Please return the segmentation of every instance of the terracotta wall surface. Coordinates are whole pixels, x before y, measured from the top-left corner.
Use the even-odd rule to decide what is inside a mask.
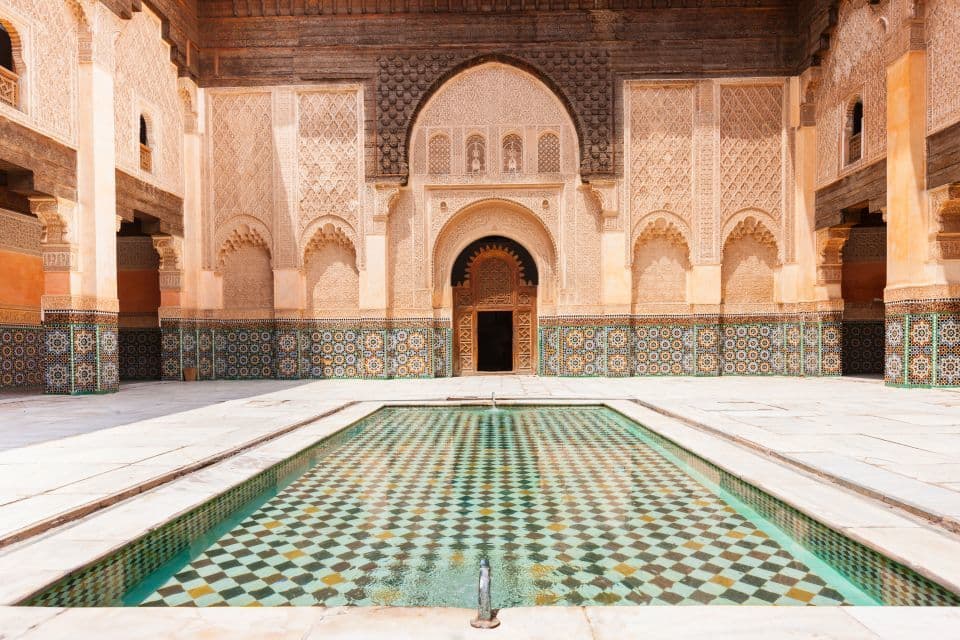
[[[0,308],[9,307],[23,308],[27,307],[39,309],[44,283],[41,256],[23,254],[5,250],[0,251]]]
[[[883,294],[886,283],[886,261],[860,262],[844,264],[842,274],[842,296],[845,301],[852,302],[872,302],[876,299],[883,300]]]
[[[118,289],[120,314],[134,313],[139,314],[156,314],[160,303],[159,277],[157,270],[120,270],[118,274]]]

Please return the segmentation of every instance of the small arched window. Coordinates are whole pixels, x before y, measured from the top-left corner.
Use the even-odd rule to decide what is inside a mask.
[[[11,32],[6,26],[0,23],[0,102],[4,103],[15,108],[19,108],[19,77],[15,57],[14,45],[17,41],[15,33]]]
[[[150,137],[150,128],[147,118],[141,114],[139,118],[139,132],[140,164],[141,170],[148,172],[152,172],[152,153]]]
[[[560,145],[558,135],[551,133],[546,133],[539,138],[538,143],[538,172],[543,173],[559,173],[560,169]]]
[[[430,138],[428,149],[428,170],[431,175],[445,175],[450,173],[451,146],[449,137],[444,134],[436,134]]]
[[[483,136],[474,134],[468,137],[466,143],[466,172],[473,174],[485,173],[485,141]]]
[[[11,72],[16,73],[13,52],[13,42],[10,34],[2,23],[0,25],[0,66]]]
[[[858,97],[850,102],[847,109],[847,120],[845,126],[845,164],[851,164],[861,159],[863,150],[864,109],[862,100]]]
[[[518,173],[522,172],[523,164],[523,147],[521,138],[515,134],[510,134],[504,137],[502,144],[502,171],[505,173]]]

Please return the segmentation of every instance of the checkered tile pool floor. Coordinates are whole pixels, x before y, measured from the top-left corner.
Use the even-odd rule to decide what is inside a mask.
[[[194,545],[194,556],[151,577],[131,593],[145,605],[166,606],[256,605],[322,605],[475,606],[479,558],[489,557],[493,570],[494,606],[633,604],[727,604],[826,605],[873,602],[860,590],[738,502],[682,468],[620,415],[600,407],[519,407],[492,411],[476,408],[388,408],[368,418],[352,438],[327,452],[314,467],[238,519],[229,532]]]

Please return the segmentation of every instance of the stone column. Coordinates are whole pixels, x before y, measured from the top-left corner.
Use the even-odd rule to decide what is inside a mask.
[[[114,42],[121,27],[119,19],[98,3],[84,3],[81,19],[81,39],[78,82],[77,211],[73,216],[64,215],[64,202],[57,203],[58,215],[64,222],[73,217],[68,225],[70,250],[63,251],[52,226],[47,226],[48,251],[45,260],[50,270],[42,303],[45,328],[46,389],[50,393],[89,393],[118,391],[119,385],[116,235],[118,226],[116,207],[114,108]],[[38,205],[41,210],[50,203]]]
[[[627,239],[624,222],[624,217],[621,212],[619,193],[621,186],[617,180],[593,180],[587,186],[599,205],[601,221],[600,267],[601,279],[601,301],[606,313],[621,314],[629,314],[632,294],[630,269],[627,264]]]
[[[372,197],[372,214],[364,234],[364,264],[359,273],[359,308],[367,316],[385,316],[388,307],[389,273],[388,237],[387,224],[390,212],[400,195],[400,185],[393,183],[376,183],[368,192]]]
[[[887,284],[884,295],[886,308],[886,333],[885,380],[890,385],[921,386],[960,385],[960,345],[953,340],[960,322],[960,286],[943,279],[944,271],[937,269],[938,258],[934,255],[926,186],[926,122],[927,110],[926,87],[927,76],[923,25],[919,15],[908,15],[891,36],[891,49],[886,73],[887,91]]]

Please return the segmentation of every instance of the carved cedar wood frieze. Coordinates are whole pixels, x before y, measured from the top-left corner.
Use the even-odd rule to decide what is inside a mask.
[[[464,69],[486,62],[499,61],[525,69],[544,81],[564,102],[576,126],[580,143],[581,172],[585,178],[614,174],[613,123],[614,80],[610,65],[609,54],[605,51],[567,50],[525,51],[514,56],[489,54],[471,58],[466,54],[449,52],[414,53],[383,56],[378,59],[379,70],[376,84],[378,169],[381,175],[406,177],[409,170],[408,144],[412,127],[418,112],[433,92],[448,79]]]

